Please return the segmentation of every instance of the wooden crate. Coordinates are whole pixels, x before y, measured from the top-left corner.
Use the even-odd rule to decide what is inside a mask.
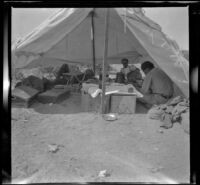
[[[101,110],[101,97],[99,94],[96,98],[92,98],[89,94],[82,91],[81,98],[81,106],[83,111],[86,112],[99,112],[100,114]],[[106,98],[106,106],[105,110],[107,114],[110,110],[110,96],[105,96]]]
[[[36,98],[39,93],[39,91],[30,87],[26,86],[18,86],[20,87],[16,87],[12,92],[12,106],[21,107],[29,108],[27,107],[29,107],[35,102]]]
[[[37,98],[38,101],[45,104],[46,103],[57,103],[69,97],[70,91],[69,89],[56,89],[54,88],[38,95]]]
[[[116,94],[112,94],[111,97],[111,106],[110,111],[111,113],[128,114],[133,114],[135,113],[136,105],[136,95],[132,95]]]

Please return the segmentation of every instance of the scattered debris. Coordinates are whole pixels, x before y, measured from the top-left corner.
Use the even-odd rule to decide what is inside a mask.
[[[163,169],[164,168],[160,166],[158,167],[154,167],[149,170],[153,173],[156,173]]]
[[[118,118],[117,114],[110,113],[108,114],[103,115],[104,120],[109,121],[114,121],[118,119]]]
[[[106,171],[108,170],[103,170],[101,171],[100,171],[98,176],[101,177],[108,177],[112,175]]]
[[[72,158],[71,156],[70,161],[77,161],[77,158],[73,157]]]
[[[158,133],[163,133],[165,132],[161,129],[157,130]]]
[[[55,144],[50,144],[49,146],[48,144],[49,152],[55,153],[59,150],[59,146]]]

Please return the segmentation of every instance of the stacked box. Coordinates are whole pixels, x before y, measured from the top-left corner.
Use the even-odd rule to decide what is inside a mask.
[[[69,97],[70,93],[70,90],[68,89],[56,89],[54,88],[38,95],[37,98],[38,101],[45,104],[46,103],[58,103],[64,100]]]
[[[20,87],[16,87],[12,92],[12,106],[22,107],[26,107],[27,108],[31,106],[34,102],[35,101],[37,96],[39,93],[39,91],[30,87],[26,86],[18,86]]]

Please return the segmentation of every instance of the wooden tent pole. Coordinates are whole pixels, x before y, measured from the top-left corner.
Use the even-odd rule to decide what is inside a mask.
[[[101,106],[101,113],[104,114],[105,112],[105,92],[106,88],[105,84],[106,74],[107,58],[108,48],[108,34],[109,18],[109,8],[106,9],[105,24],[105,32],[104,47],[104,54],[103,58],[102,71],[103,72],[102,75],[102,91]]]
[[[91,27],[92,31],[91,29],[92,33],[92,48],[93,62],[93,69],[95,75],[95,67],[96,69],[95,65],[96,67],[95,54],[95,36],[94,23],[94,19],[95,7],[91,13]]]

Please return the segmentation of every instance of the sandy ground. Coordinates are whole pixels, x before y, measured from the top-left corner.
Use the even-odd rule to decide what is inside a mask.
[[[171,183],[189,182],[190,169],[189,148],[189,135],[185,133],[179,124],[174,124],[173,128],[167,130],[165,129],[161,130],[159,126],[161,122],[147,119],[146,114],[119,115],[117,121],[106,121],[97,113],[87,113],[81,112],[80,97],[74,94],[71,98],[66,100],[59,104],[52,104],[54,105],[35,103],[29,109],[12,107],[12,172],[13,182],[27,183],[36,182],[133,182],[148,182]],[[106,170],[108,175],[105,177],[99,177],[99,171]],[[57,151],[53,152],[49,151],[52,144],[57,145]]]

